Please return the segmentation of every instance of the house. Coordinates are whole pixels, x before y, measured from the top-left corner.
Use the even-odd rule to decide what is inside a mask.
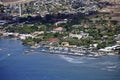
[[[69,42],[63,42],[62,41],[61,46],[71,48],[76,48],[78,46],[74,45],[70,45]]]
[[[34,35],[35,36],[44,34],[44,31],[36,31],[31,35]]]
[[[112,47],[107,47],[103,49],[99,49],[100,52],[111,53],[113,52]]]
[[[49,38],[48,41],[51,42],[58,42],[59,41],[58,38]]]
[[[67,47],[72,48],[76,48],[78,46],[74,45],[70,45]]]
[[[69,36],[69,37],[74,38],[75,37],[79,39],[84,38],[90,37],[89,36],[89,34],[87,33],[82,32],[79,34],[74,34],[70,33]]]
[[[19,35],[19,33],[15,33],[9,32],[5,32],[4,34],[3,32],[3,36],[11,36],[18,37]]]
[[[55,23],[56,27],[58,24],[67,23],[67,19],[62,20],[64,21],[59,21]]]
[[[49,38],[47,41],[49,46],[52,46],[58,44],[59,40],[58,38]]]
[[[62,42],[61,45],[62,46],[68,47],[69,46],[69,42]]]
[[[56,33],[60,33],[64,30],[63,29],[62,27],[58,27],[54,29],[52,29],[54,30],[50,32]]]
[[[31,38],[35,37],[30,34],[20,34],[19,38],[22,40],[26,39],[28,37],[33,37]]]
[[[74,38],[74,37],[80,39],[82,38],[82,35],[80,34],[74,34],[70,33],[69,36],[69,37]]]
[[[120,40],[117,40],[116,43],[120,45]]]
[[[100,49],[98,50],[104,52],[109,53],[114,53],[114,50],[119,47],[120,47],[120,45],[116,45],[109,47],[105,47],[104,49]]]
[[[94,43],[96,44],[90,44],[90,48],[91,47],[97,48],[98,44],[99,43]]]

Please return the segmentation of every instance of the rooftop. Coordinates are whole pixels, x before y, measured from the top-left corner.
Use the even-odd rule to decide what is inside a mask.
[[[48,41],[51,42],[57,42],[58,40],[58,38],[49,38]]]
[[[62,27],[58,27],[58,28],[53,29],[56,31],[62,31],[64,29]]]

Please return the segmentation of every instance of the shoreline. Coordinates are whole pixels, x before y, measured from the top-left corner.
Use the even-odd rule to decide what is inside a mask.
[[[43,46],[37,45],[38,46],[33,45],[35,46],[25,45],[23,44],[21,45],[28,46],[33,49],[38,49],[42,47],[43,48],[48,48],[48,50],[47,51],[41,50],[37,51],[29,50],[24,51],[25,54],[32,53],[30,52],[34,53],[38,52],[36,53],[41,52],[45,53],[49,54],[47,53],[52,54],[67,55],[72,56],[87,57],[93,57],[97,58],[102,56],[111,55],[119,55],[114,52],[110,53],[112,52],[106,52],[102,51],[102,52],[98,50],[94,50],[90,49],[89,51],[89,48],[81,48],[81,46],[78,47],[78,45],[76,48],[72,48],[61,46],[56,46],[58,47],[53,46],[49,46],[47,45]],[[6,39],[17,40],[21,40],[19,41],[24,42],[22,40],[18,38],[14,38],[13,36],[13,38],[7,37],[2,36],[1,38],[0,36],[0,39]],[[87,56],[86,54],[87,52]]]
[[[87,57],[98,58],[104,56],[111,56],[108,54],[104,54],[100,53],[102,54],[95,52],[97,53],[93,52],[86,52],[88,51],[81,52],[77,52],[67,51],[53,50],[48,49],[48,50],[43,49],[41,50],[36,50],[32,49],[30,50],[26,50],[25,49],[24,54],[30,54],[34,53],[32,54],[37,53],[48,54],[52,54],[63,55],[74,56],[83,57]],[[117,54],[113,54],[111,55],[115,55]],[[45,48],[44,46],[43,48]]]
[[[79,54],[69,53],[65,52],[67,53],[60,52],[56,52],[46,51],[32,51],[28,50],[24,52],[25,54],[34,53],[38,53],[47,54],[51,54],[64,55],[73,56],[84,57],[88,57],[97,58],[102,56],[87,56]]]

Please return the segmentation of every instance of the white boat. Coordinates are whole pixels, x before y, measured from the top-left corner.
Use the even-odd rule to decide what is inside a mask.
[[[83,56],[85,55],[80,53],[77,55]]]
[[[79,53],[75,53],[73,54],[79,55]]]
[[[12,54],[7,54],[9,56]]]
[[[99,54],[95,54],[94,57],[100,57],[100,55]]]
[[[93,55],[91,54],[87,55],[90,57],[93,57]]]
[[[30,52],[34,52],[36,50],[30,50]]]
[[[55,51],[56,53],[60,53],[60,51]]]
[[[45,49],[40,50],[43,51],[45,51]]]
[[[37,45],[35,46],[31,46],[31,48],[39,48],[40,46],[41,45]]]
[[[111,69],[112,68],[116,68],[116,66],[110,66],[106,67]]]
[[[64,48],[65,51],[68,51],[70,49],[68,48]]]
[[[113,53],[108,53],[108,55],[116,55]]]

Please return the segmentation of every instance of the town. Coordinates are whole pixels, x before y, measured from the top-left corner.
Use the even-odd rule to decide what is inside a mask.
[[[40,50],[43,52],[49,53],[47,52],[54,53],[59,54],[59,53],[63,54],[67,54],[69,51],[69,54],[83,56],[85,52],[86,53],[92,53],[93,55],[90,54],[86,56],[95,56],[109,55],[120,54],[120,1],[118,0],[110,0],[112,1],[106,0],[56,0],[17,0],[1,0],[0,3],[0,34],[1,38],[11,38],[18,39],[22,41],[24,45],[30,45],[32,48],[36,48],[45,47],[49,48],[49,51]],[[30,51],[26,51],[27,54]]]

